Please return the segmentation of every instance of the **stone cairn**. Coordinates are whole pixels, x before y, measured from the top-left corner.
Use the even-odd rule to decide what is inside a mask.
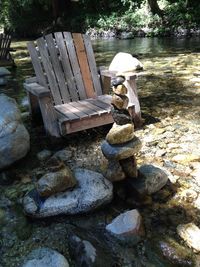
[[[135,155],[141,148],[141,142],[134,134],[134,126],[132,118],[128,110],[128,106],[129,100],[127,96],[127,89],[124,85],[125,78],[122,76],[118,76],[114,79],[112,79],[112,84],[113,94],[111,103],[112,105],[111,112],[114,120],[114,124],[106,136],[106,140],[102,142],[101,148],[104,155],[108,160],[108,167],[105,175],[111,182],[122,180],[126,178],[136,178],[138,175],[137,171],[137,167]]]

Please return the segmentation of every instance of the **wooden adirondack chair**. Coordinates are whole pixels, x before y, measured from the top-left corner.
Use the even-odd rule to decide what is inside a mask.
[[[57,32],[53,34],[49,34],[36,40],[36,43],[32,42],[28,42],[28,48],[36,76],[27,80],[24,85],[27,91],[32,115],[36,114],[39,108],[41,112],[46,131],[52,136],[59,137],[71,133],[111,123],[114,121],[110,112],[111,108],[110,102],[112,96],[104,94],[97,71],[94,55],[90,39],[87,35],[78,33],[61,32]]]
[[[15,63],[10,53],[11,51],[15,51],[14,50],[10,48],[11,42],[11,35],[6,34],[2,33],[1,35],[0,33],[0,66],[15,66]]]

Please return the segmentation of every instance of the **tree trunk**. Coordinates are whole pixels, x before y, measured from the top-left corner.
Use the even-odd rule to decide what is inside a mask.
[[[157,0],[147,0],[148,4],[153,15],[157,14],[158,16],[162,17],[164,14],[163,10],[161,10],[157,2]]]

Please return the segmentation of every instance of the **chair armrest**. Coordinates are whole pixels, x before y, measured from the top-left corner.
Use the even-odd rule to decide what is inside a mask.
[[[25,79],[25,81],[26,84],[33,83],[37,83],[37,78],[35,77],[32,77]]]
[[[50,93],[49,89],[45,88],[47,87],[42,86],[37,83],[24,83],[24,88],[29,92],[38,97],[50,96]]]

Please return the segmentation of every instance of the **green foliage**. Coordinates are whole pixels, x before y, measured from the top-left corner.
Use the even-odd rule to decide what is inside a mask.
[[[200,0],[157,0],[159,8],[164,12],[162,16],[152,14],[147,6],[147,0],[114,0],[110,1],[106,0],[80,0],[77,2],[71,2],[71,0],[0,0],[0,24],[14,32],[18,36],[31,36],[39,35],[45,32],[57,30],[82,31],[83,32],[90,28],[94,28],[98,31],[106,30],[125,31],[132,31],[144,28],[150,28],[149,35],[154,36],[165,35],[170,29],[175,29],[179,27],[192,28],[200,26]]]

